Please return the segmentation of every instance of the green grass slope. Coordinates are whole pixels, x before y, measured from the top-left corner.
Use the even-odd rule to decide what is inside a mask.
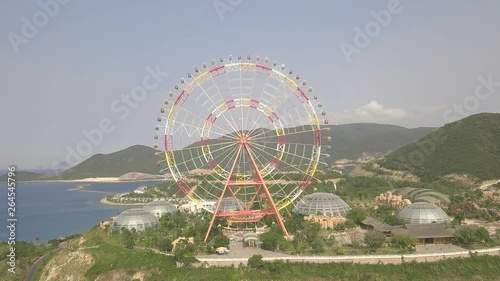
[[[154,174],[158,174],[158,168],[156,164],[157,159],[154,157],[155,149],[141,145],[137,145],[109,154],[97,154],[75,166],[63,172],[59,177],[63,179],[79,179],[91,177],[117,177],[130,172],[138,172]]]
[[[468,174],[483,180],[500,178],[500,114],[492,113],[482,113],[467,117],[459,121],[448,124],[414,143],[408,145],[386,156],[380,163],[385,168],[410,171],[423,179],[432,179],[449,174]]]
[[[116,235],[110,235],[103,230],[95,228],[84,235],[84,243],[79,245],[79,240],[70,241],[70,246],[58,253],[56,257],[43,269],[42,278],[50,274],[53,280],[75,280],[75,276],[80,280],[133,280],[134,276],[143,276],[140,280],[151,281],[176,280],[180,281],[197,280],[211,281],[236,280],[392,280],[497,280],[500,273],[500,256],[472,256],[468,258],[446,259],[435,262],[423,263],[408,262],[399,265],[383,264],[325,263],[292,263],[280,261],[270,262],[265,262],[259,267],[219,267],[215,266],[206,268],[188,267],[176,267],[175,256],[169,256],[138,249],[127,249],[123,247],[123,241],[121,237]],[[84,254],[91,255],[92,259],[87,266],[82,266]],[[60,264],[54,261],[65,261]]]

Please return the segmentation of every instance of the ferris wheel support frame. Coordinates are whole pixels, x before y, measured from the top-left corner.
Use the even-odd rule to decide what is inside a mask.
[[[230,175],[227,179],[224,188],[215,208],[210,224],[205,237],[204,242],[207,242],[209,236],[212,228],[215,221],[216,217],[222,217],[241,218],[245,221],[257,221],[267,215],[274,215],[287,239],[292,240],[283,222],[283,220],[274,202],[271,194],[259,170],[250,150],[249,144],[250,140],[246,136],[242,136],[239,140],[239,148],[229,174]],[[258,186],[255,194],[245,209],[239,202],[238,205],[240,209],[239,211],[223,211],[219,212],[220,206],[225,193],[229,191],[235,199],[237,199],[234,192],[230,186],[241,186],[244,185],[253,185]],[[232,180],[232,176],[240,155],[242,151],[246,152],[253,168],[256,179],[242,181]],[[260,190],[262,190],[270,206],[270,209],[250,210],[250,209]]]

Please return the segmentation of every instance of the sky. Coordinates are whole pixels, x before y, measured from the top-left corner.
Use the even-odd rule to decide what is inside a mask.
[[[162,1],[87,1],[55,0],[23,1],[8,0],[0,2],[0,92],[2,98],[0,116],[4,125],[0,140],[0,170],[10,165],[17,165],[19,169],[30,169],[71,166],[97,153],[109,153],[137,144],[152,145],[157,115],[170,88],[189,72],[214,58],[251,54],[269,58],[285,64],[306,79],[321,99],[331,124],[366,122],[394,124],[411,128],[426,126],[437,127],[478,112],[500,112],[500,2],[495,0],[471,1],[456,0],[436,1],[387,0],[367,1],[274,1],[252,0]],[[151,73],[156,73],[156,83],[138,103],[130,104],[123,99]],[[83,147],[82,141],[92,142],[90,147]]]

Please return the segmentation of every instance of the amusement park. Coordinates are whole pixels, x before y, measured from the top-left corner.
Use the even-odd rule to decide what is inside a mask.
[[[94,1],[40,0],[0,2],[0,29],[4,39],[0,45],[0,82],[4,106],[0,112],[6,126],[1,139],[0,168],[0,222],[0,281],[72,281],[371,280],[499,280],[500,269],[500,53],[498,32],[500,1],[431,1],[391,0],[361,1],[254,1],[232,0],[188,1]]]
[[[143,231],[150,227],[149,235],[138,234],[139,240],[150,239],[149,245],[168,252],[187,254],[209,262],[214,254],[246,259],[256,255],[272,258],[279,256],[330,253],[326,255],[380,254],[397,254],[459,252],[466,250],[452,243],[456,241],[456,233],[469,231],[455,227],[457,216],[452,220],[442,208],[447,208],[450,203],[450,196],[430,189],[406,187],[391,190],[383,184],[370,193],[375,202],[367,204],[366,197],[352,198],[359,185],[373,184],[374,179],[364,178],[362,182],[353,182],[329,164],[332,139],[325,110],[312,86],[296,72],[282,63],[258,56],[228,55],[197,66],[169,90],[159,111],[153,144],[159,172],[165,182],[152,188],[162,198],[149,199],[144,209],[128,210],[108,222],[110,231],[117,233]],[[476,235],[485,241],[492,241],[484,228],[475,228]],[[134,191],[142,194],[151,188],[144,187]],[[168,231],[167,237],[157,237],[158,232]],[[374,170],[373,166],[365,166],[366,170]]]

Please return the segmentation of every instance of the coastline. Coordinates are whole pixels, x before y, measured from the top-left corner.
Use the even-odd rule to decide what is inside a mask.
[[[117,203],[108,201],[106,197],[104,197],[104,198],[100,200],[100,203],[105,205],[118,206],[143,206],[147,204],[148,203]]]
[[[93,178],[89,178],[70,180],[38,180],[24,181],[20,181],[18,182],[25,183],[41,183],[45,182],[50,183],[48,182],[69,183],[121,183],[134,182],[155,181],[161,181],[165,179],[163,178],[152,178],[146,179],[124,180],[120,180],[120,178],[116,177],[95,177]]]

